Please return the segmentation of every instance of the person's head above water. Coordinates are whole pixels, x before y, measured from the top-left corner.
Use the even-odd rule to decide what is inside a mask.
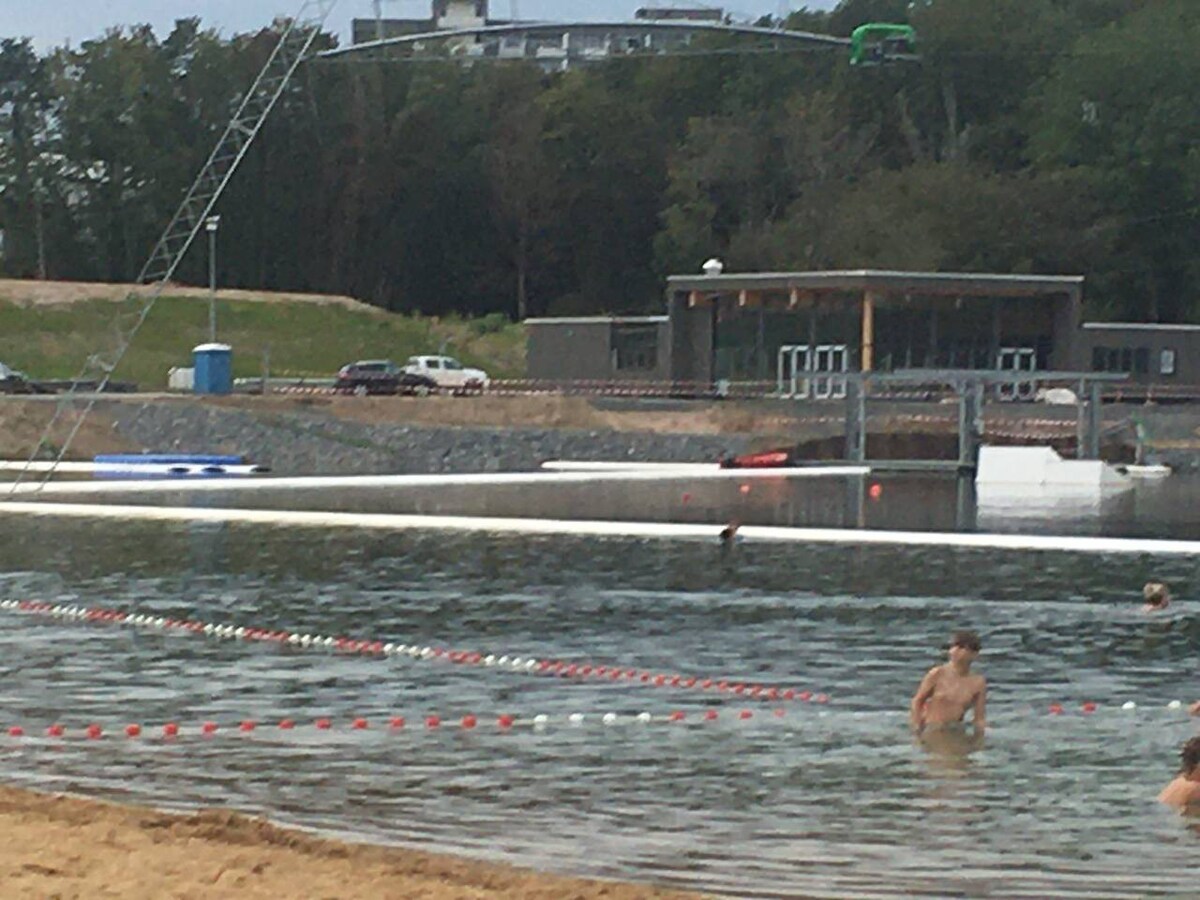
[[[1180,754],[1181,763],[1180,768],[1180,774],[1184,776],[1200,776],[1200,736],[1195,736],[1185,743]]]
[[[980,637],[975,631],[961,630],[953,633],[948,646],[949,659],[953,662],[963,661],[968,664],[976,658],[980,652],[982,647]]]
[[[1143,589],[1143,596],[1146,606],[1153,609],[1164,609],[1169,605],[1171,598],[1170,592],[1165,584],[1157,582],[1147,582]]]

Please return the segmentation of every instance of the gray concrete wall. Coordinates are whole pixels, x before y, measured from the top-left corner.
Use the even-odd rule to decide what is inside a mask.
[[[527,371],[529,379],[542,380],[609,380],[612,376],[610,324],[602,321],[590,322],[568,321],[563,323],[527,322]]]
[[[713,380],[712,365],[713,342],[712,309],[706,306],[687,308],[687,294],[677,294],[670,297],[671,341],[670,377],[672,381],[709,383]]]

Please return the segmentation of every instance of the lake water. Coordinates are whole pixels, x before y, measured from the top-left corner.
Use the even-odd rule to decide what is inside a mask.
[[[155,611],[163,615],[713,676],[826,692],[829,705],[791,703],[780,720],[769,705],[721,694],[531,676],[413,659],[375,659],[1,614],[3,724],[180,722],[193,731],[177,741],[0,739],[0,768],[10,781],[168,806],[229,805],[298,825],[567,872],[674,884],[738,896],[1194,897],[1198,835],[1154,802],[1195,724],[1165,703],[1200,697],[1194,676],[1200,627],[1195,559],[745,543],[727,552],[704,542],[349,531],[0,517],[0,597]],[[775,524],[841,524],[1199,537],[1196,484],[1180,480],[1099,506],[995,508],[962,499],[954,482],[893,482],[864,504],[856,487],[708,487],[552,493],[308,497],[298,506],[508,514],[522,502],[542,514],[629,515],[721,521],[735,515]],[[970,755],[928,752],[909,737],[903,712],[921,674],[939,659],[949,630],[975,627],[985,638],[981,666],[991,682],[987,743]],[[343,727],[199,738],[194,726],[205,719],[275,721],[286,716],[302,722],[329,715]],[[351,717],[420,719],[478,714],[479,729],[347,730]],[[1173,584],[1180,596],[1168,615],[1150,618],[1138,612],[1139,588],[1152,577]],[[499,713],[552,716],[549,726],[500,732],[489,723]],[[686,724],[637,724],[633,714],[687,712]],[[1044,714],[1055,701],[1068,708],[1063,717]],[[615,726],[599,724],[606,711],[623,716]],[[710,707],[721,712],[717,722],[698,722]]]

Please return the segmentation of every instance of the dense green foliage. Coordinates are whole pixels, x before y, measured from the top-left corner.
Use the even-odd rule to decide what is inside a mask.
[[[714,52],[674,58],[635,57],[553,76],[523,64],[310,63],[293,84],[221,204],[221,284],[253,288],[346,293],[394,311],[531,314],[651,310],[660,306],[663,277],[721,255],[731,270],[879,267],[1086,274],[1091,315],[1175,321],[1195,316],[1200,269],[1200,8],[1194,0],[844,0],[833,13],[797,12],[788,25],[845,36],[863,21],[909,21],[919,34],[920,64],[853,68],[840,50],[736,54],[715,38],[697,47]],[[221,39],[189,19],[162,41],[147,30],[119,32],[40,58],[19,40],[0,45],[0,224],[5,233],[4,275],[128,281],[138,268],[270,47],[271,32]],[[205,253],[198,247],[180,273],[186,281],[205,282]]]

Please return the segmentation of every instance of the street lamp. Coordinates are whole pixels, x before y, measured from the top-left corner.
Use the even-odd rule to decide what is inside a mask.
[[[210,290],[209,307],[209,343],[215,343],[217,338],[216,321],[216,239],[220,221],[220,215],[207,217],[204,224],[209,236],[209,286]]]

